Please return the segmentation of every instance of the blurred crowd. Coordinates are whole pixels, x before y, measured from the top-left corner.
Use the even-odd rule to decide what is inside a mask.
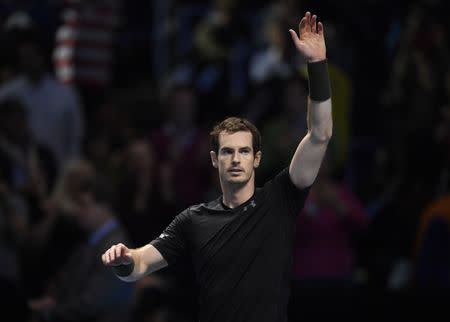
[[[437,296],[450,291],[450,45],[448,13],[442,0],[391,1],[362,1],[352,4],[317,1],[267,0],[155,1],[88,0],[6,1],[0,2],[0,286],[7,298],[4,309],[19,321],[106,321],[185,322],[196,321],[195,283],[189,263],[175,268],[169,267],[130,285],[119,280],[101,263],[100,254],[113,243],[124,242],[137,248],[151,241],[187,206],[216,198],[220,193],[217,174],[209,163],[209,129],[227,115],[240,115],[253,121],[262,132],[262,163],[256,174],[257,185],[261,185],[288,164],[292,153],[307,130],[306,109],[308,90],[306,67],[291,42],[288,28],[295,29],[305,10],[313,11],[324,24],[332,89],[334,129],[329,151],[299,219],[292,272],[293,282],[289,315],[294,322],[320,317],[322,306],[338,314],[350,314],[372,294],[401,294],[417,300],[416,295]],[[391,311],[373,310],[381,319]]]

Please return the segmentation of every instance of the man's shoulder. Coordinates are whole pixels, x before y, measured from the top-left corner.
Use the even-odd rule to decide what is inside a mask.
[[[184,212],[185,212],[190,215],[197,215],[207,213],[211,211],[218,211],[223,210],[220,202],[220,198],[216,198],[216,199],[210,201],[192,205],[185,210]]]
[[[220,206],[220,202],[213,200],[213,201],[196,204],[190,206],[181,211],[174,219],[171,225],[177,226],[190,227],[194,223],[198,222],[201,217],[208,215],[221,210],[219,206]]]
[[[272,177],[266,180],[266,181],[261,188],[264,189],[266,189],[271,186],[275,184],[285,184],[289,182],[290,180],[289,171],[289,167],[285,167],[277,173]]]
[[[272,178],[267,181],[260,190],[260,196],[264,196],[262,197],[265,198],[269,195],[273,195],[280,196],[282,195],[287,196],[292,196],[296,198],[300,196],[307,196],[311,187],[302,188],[298,188],[293,182],[289,173],[289,167],[285,167],[277,174]]]

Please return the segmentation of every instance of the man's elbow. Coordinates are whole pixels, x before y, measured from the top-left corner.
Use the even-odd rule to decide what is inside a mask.
[[[310,135],[313,142],[323,144],[328,144],[332,137],[332,128],[331,126],[323,129],[312,130]]]
[[[316,176],[307,176],[299,177],[291,176],[291,180],[294,185],[299,189],[304,189],[309,187],[314,183]]]

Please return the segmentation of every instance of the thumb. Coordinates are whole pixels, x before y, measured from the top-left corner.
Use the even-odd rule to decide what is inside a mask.
[[[291,34],[292,39],[295,43],[300,40],[297,35],[297,34],[293,29],[289,29],[289,33]]]
[[[125,264],[130,264],[133,260],[132,254],[130,250],[128,249],[122,249],[121,252],[122,263]]]

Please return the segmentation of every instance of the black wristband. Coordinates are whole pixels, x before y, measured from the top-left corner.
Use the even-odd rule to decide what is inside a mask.
[[[325,101],[331,97],[331,89],[329,77],[327,59],[325,59],[320,61],[307,64],[308,75],[309,91],[309,95],[312,100],[317,101]]]
[[[122,265],[112,266],[112,269],[114,273],[118,276],[123,277],[130,275],[133,272],[134,268],[134,261],[130,262],[132,263],[126,265]]]

